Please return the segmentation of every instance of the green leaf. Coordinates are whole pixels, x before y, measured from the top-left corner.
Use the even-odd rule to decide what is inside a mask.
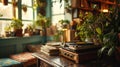
[[[101,28],[97,27],[96,30],[96,31],[98,34],[102,34],[102,32]]]
[[[109,47],[107,46],[105,46],[101,48],[101,53],[104,52],[105,49]]]
[[[101,56],[102,54],[108,47],[106,44],[105,46],[104,46],[99,50],[98,55]]]
[[[114,53],[115,49],[115,47],[113,45],[108,51],[108,55],[110,56]]]
[[[110,24],[107,22],[106,25],[107,26]]]
[[[107,47],[105,46],[101,48],[98,52],[98,56],[101,56],[104,51]]]

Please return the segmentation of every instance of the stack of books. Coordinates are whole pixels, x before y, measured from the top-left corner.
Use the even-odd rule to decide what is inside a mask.
[[[42,52],[48,55],[53,56],[59,55],[59,48],[57,48],[53,46],[47,45],[45,45],[41,47],[41,52]]]

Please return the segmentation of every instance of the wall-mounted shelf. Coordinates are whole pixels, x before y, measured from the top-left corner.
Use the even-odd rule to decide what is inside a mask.
[[[114,0],[72,0],[71,3],[72,5],[71,6],[73,10],[72,11],[73,14],[76,14],[74,13],[76,9],[77,11],[78,16],[76,16],[79,17],[80,10],[81,11],[87,12],[85,11],[90,12],[91,12],[95,10],[99,12],[105,9],[109,10],[109,9],[114,7],[116,5],[116,1]],[[120,6],[120,5],[119,4],[119,6]],[[73,16],[73,18],[74,18],[74,17]],[[76,17],[75,17],[75,18],[76,18]]]

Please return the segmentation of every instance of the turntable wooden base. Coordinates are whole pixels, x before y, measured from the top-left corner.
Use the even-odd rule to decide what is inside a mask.
[[[93,48],[90,48],[91,50],[88,50],[88,48],[85,49],[85,48],[83,52],[79,52],[77,51],[77,52],[73,51],[67,48],[60,48],[60,55],[76,62],[76,63],[79,63],[79,62],[89,61],[89,60],[96,59],[97,58],[98,47],[96,46],[96,49],[95,48],[94,49]],[[82,47],[81,47],[82,48]],[[83,49],[82,49],[83,50]],[[92,50],[93,49],[93,50]],[[86,50],[86,51],[85,51]]]

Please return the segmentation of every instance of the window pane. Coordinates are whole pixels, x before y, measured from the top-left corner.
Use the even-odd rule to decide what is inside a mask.
[[[60,4],[60,0],[52,0],[52,6],[53,4],[52,9],[52,24],[55,25],[57,24],[59,20],[64,19],[64,2],[63,0]]]
[[[11,21],[9,20],[0,20],[0,35],[3,35],[5,30],[4,31],[5,26],[9,25]]]
[[[37,20],[37,11],[35,9],[34,14],[34,20]]]
[[[24,12],[22,9],[22,19],[25,20],[33,20],[33,9],[31,8],[27,8],[27,12]]]
[[[12,0],[8,0],[8,2],[12,2]]]
[[[51,1],[55,1],[57,0],[53,0]]]
[[[54,15],[56,16],[52,16],[52,21],[53,25],[56,25],[56,22],[57,24],[59,20],[64,19],[64,15]]]
[[[2,2],[1,4],[0,2],[0,18],[12,18],[13,16],[13,9],[11,4],[6,5],[8,6],[3,6]],[[9,11],[9,12],[8,13],[8,11]]]
[[[57,14],[64,13],[64,2],[62,2],[62,6],[58,0],[57,2],[53,2],[52,13],[53,14]]]
[[[32,6],[32,0],[22,0],[22,4],[24,4],[28,6]]]

